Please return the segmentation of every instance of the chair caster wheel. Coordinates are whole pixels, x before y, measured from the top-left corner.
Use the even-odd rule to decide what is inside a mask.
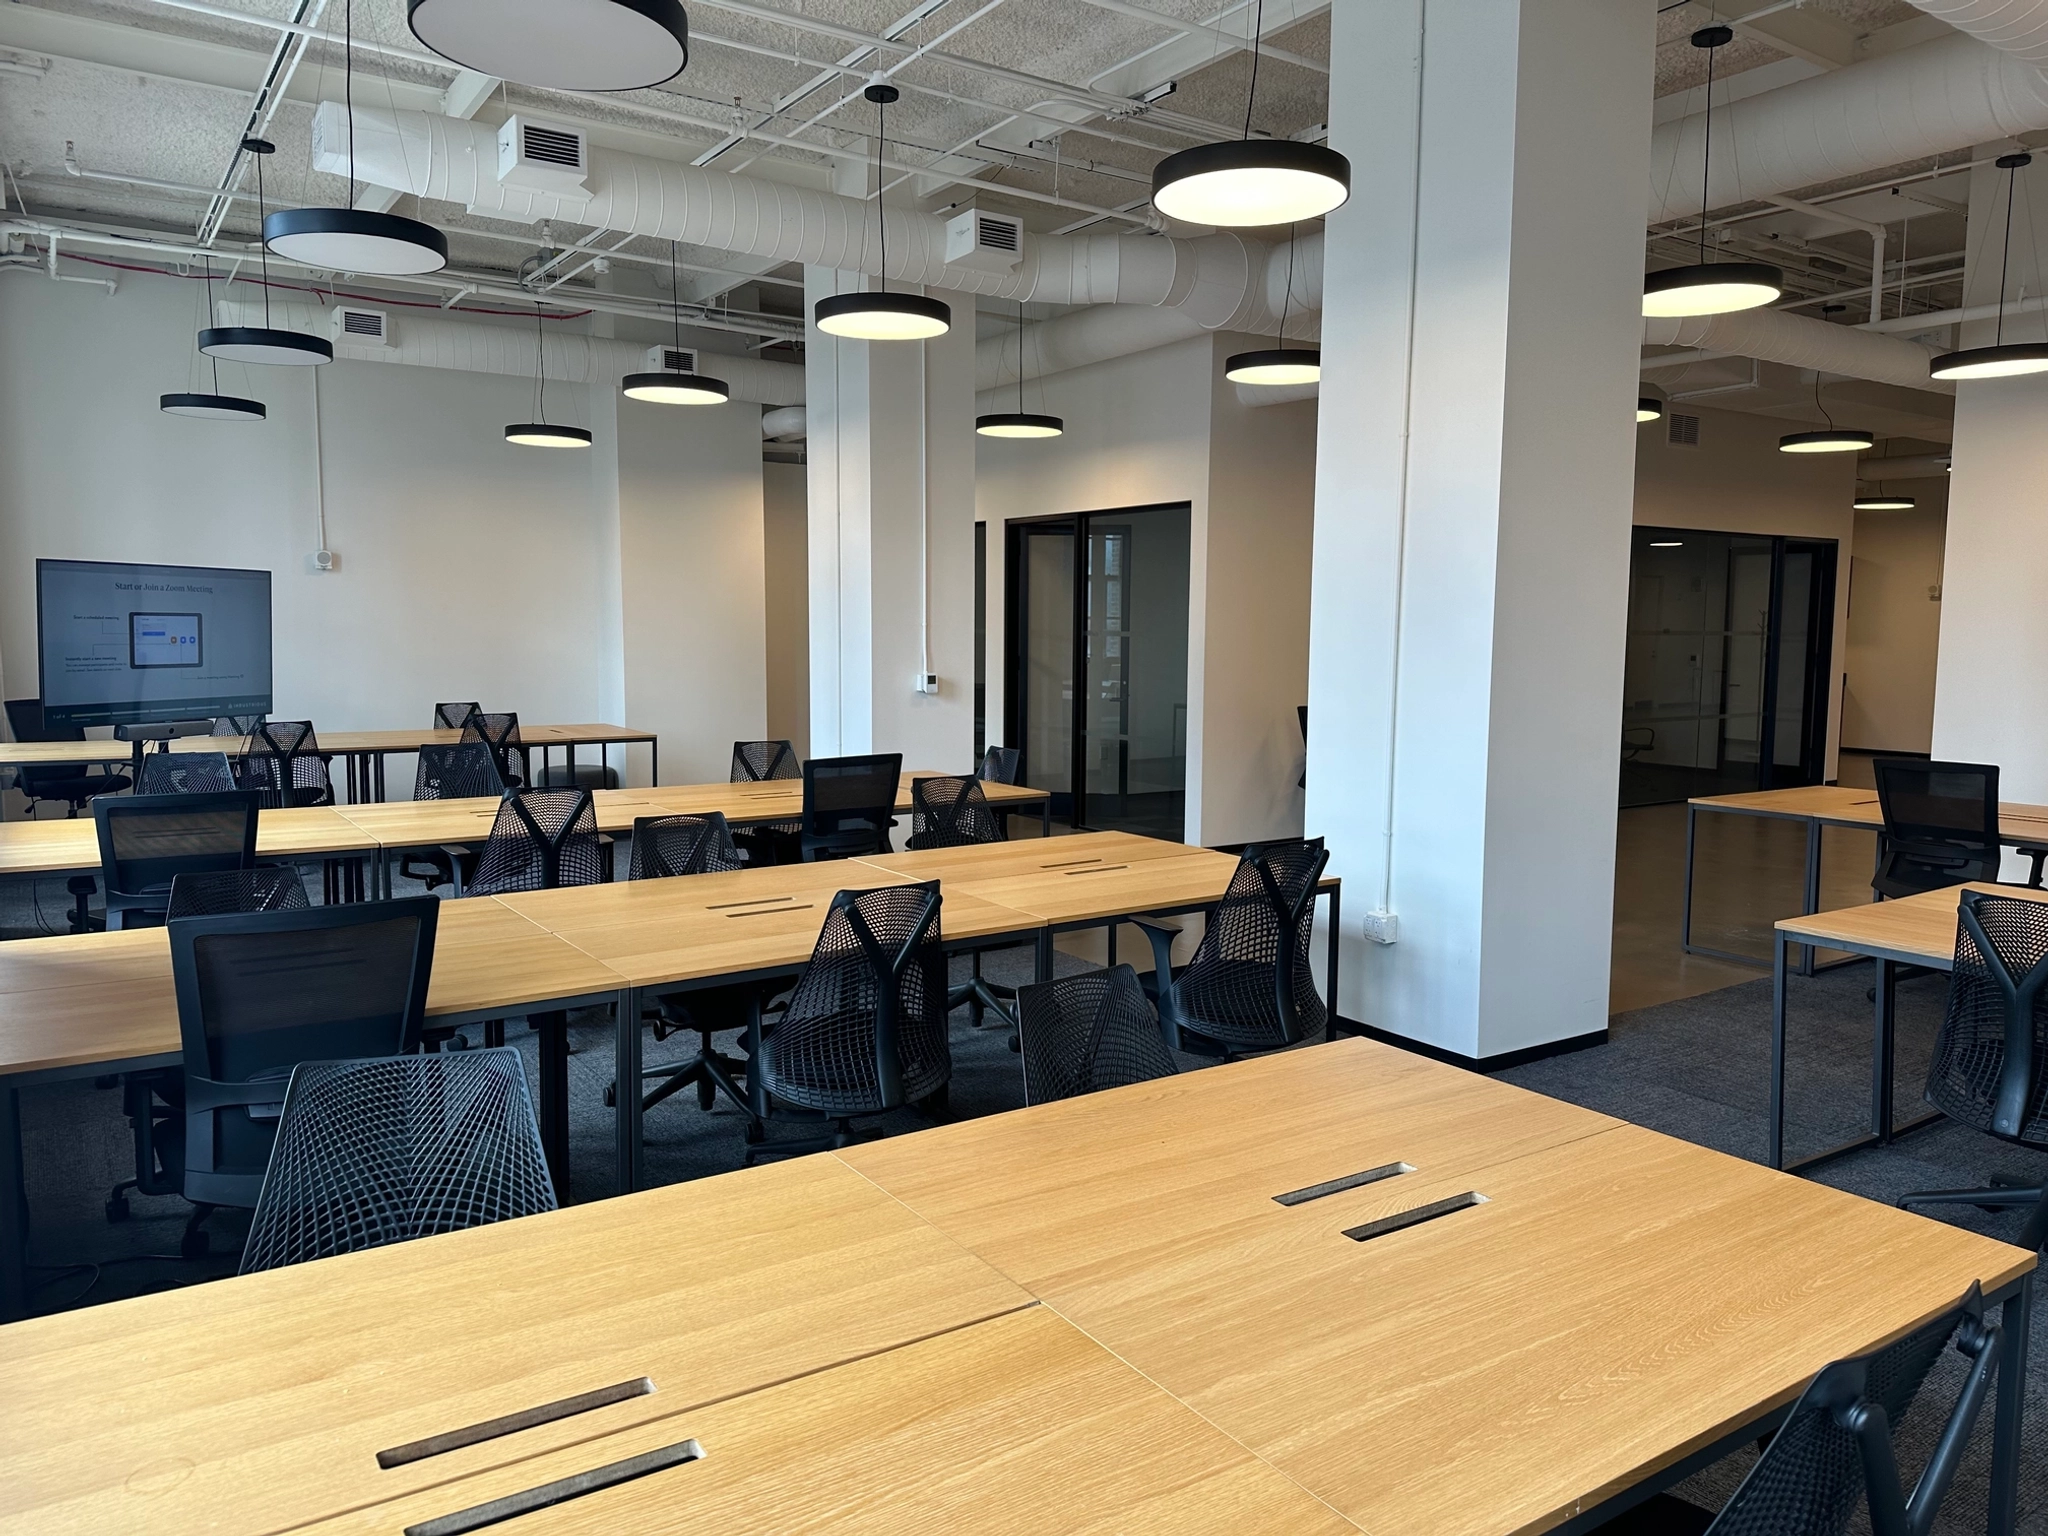
[[[744,1129],[744,1140],[751,1145],[758,1145],[765,1142],[765,1129],[757,1123],[750,1123]]]
[[[128,1220],[131,1214],[130,1206],[126,1198],[117,1196],[108,1200],[104,1205],[105,1218],[112,1225]]]
[[[186,1259],[196,1259],[206,1257],[211,1249],[209,1235],[203,1231],[185,1233],[180,1240],[180,1256]]]
[[[1013,1053],[1021,1053],[1021,1046],[1018,1032],[1012,1031],[1007,1040],[1008,1049]]]
[[[609,1108],[615,1108],[617,1104],[617,1092],[616,1083],[606,1086],[603,1097],[604,1104]]]
[[[699,1081],[697,1087],[697,1097],[701,1110],[708,1112],[713,1109],[716,1097],[715,1092],[715,1085],[706,1077]]]

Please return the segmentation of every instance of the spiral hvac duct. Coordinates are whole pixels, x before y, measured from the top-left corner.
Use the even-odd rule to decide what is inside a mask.
[[[1936,350],[1905,339],[1766,309],[1682,319],[1649,319],[1644,322],[1645,345],[1674,345],[1703,349],[1931,392],[1953,394],[1954,383],[1931,379],[1927,370]],[[1657,368],[1657,358],[1644,359],[1645,370]]]
[[[1707,206],[1715,209],[2048,128],[2048,78],[2019,53],[2001,52],[1970,36],[1957,34],[1717,107]],[[1653,136],[1649,219],[1652,224],[1699,215],[1703,113],[1658,125]],[[1921,7],[1936,12],[1994,10],[1994,0],[1935,2]]]
[[[1915,7],[1997,50],[2024,61],[2037,69],[2048,70],[2048,4],[2041,0],[1911,0]]]
[[[764,440],[777,441],[794,441],[807,437],[807,410],[802,404],[770,410],[763,414],[761,426]]]
[[[390,315],[386,342],[362,344],[334,332],[334,311],[310,304],[271,302],[267,316],[261,303],[230,300],[217,303],[217,325],[266,325],[333,338],[337,357],[533,378],[536,370],[536,335],[530,328],[400,312]],[[615,385],[624,375],[645,370],[648,345],[554,330],[547,335],[546,377],[564,382]],[[722,353],[702,354],[705,371],[728,382],[733,400],[772,406],[800,405],[806,396],[803,367]]]
[[[499,180],[497,128],[417,111],[361,108],[354,113],[355,178],[400,192],[463,205],[475,214],[524,222],[560,221],[785,262],[873,273],[878,267],[874,214],[866,201],[676,162],[589,148],[583,191],[543,190]],[[1225,233],[1190,240],[1109,235],[1026,236],[1017,266],[992,272],[946,262],[945,221],[911,209],[886,208],[890,281],[1027,301],[1162,306],[1181,310],[1203,328],[1263,330],[1273,325],[1287,282],[1286,250]],[[331,101],[316,109],[313,128],[314,166],[335,174],[349,174],[347,115]],[[1294,309],[1320,309],[1320,236],[1298,241],[1293,272]]]

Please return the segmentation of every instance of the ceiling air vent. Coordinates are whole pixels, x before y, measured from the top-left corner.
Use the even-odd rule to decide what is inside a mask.
[[[587,197],[588,143],[585,134],[573,128],[539,122],[516,115],[505,120],[498,133],[498,180],[505,185],[569,196]]]
[[[1673,412],[1667,418],[1667,440],[1670,445],[1684,447],[1698,447],[1700,443],[1700,418],[1695,415],[1689,415]]]
[[[999,273],[1013,269],[1021,259],[1023,226],[1020,219],[1007,215],[969,209],[949,220],[945,227],[946,242],[945,259],[948,267]]]
[[[644,364],[646,371],[655,372],[675,372],[693,374],[697,372],[697,350],[690,348],[680,348],[673,346],[656,346],[648,349]]]
[[[391,344],[388,313],[381,310],[341,305],[334,313],[334,341],[353,346],[387,347]]]

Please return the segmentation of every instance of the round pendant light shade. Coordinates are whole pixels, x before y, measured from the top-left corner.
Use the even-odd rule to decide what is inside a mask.
[[[264,247],[273,254],[317,269],[368,275],[419,275],[438,271],[448,263],[447,237],[430,225],[403,216],[350,208],[303,208],[277,211],[265,217],[263,227]]]
[[[301,332],[264,327],[236,327],[206,328],[198,333],[198,350],[205,355],[233,362],[281,365],[312,365],[330,362],[333,357],[333,346],[325,339]]]
[[[1953,380],[2007,377],[2048,371],[2048,343],[2018,343],[1960,350],[1936,357],[1930,364],[1931,378]]]
[[[413,34],[432,51],[459,65],[496,78],[534,87],[578,91],[621,91],[656,86],[681,73],[690,59],[687,15],[678,0],[409,0],[408,21]]]
[[[1664,414],[1667,398],[1663,390],[1651,385],[1641,385],[1634,419],[1640,424],[1660,419]]]
[[[674,405],[711,405],[726,403],[731,396],[727,382],[707,376],[667,371],[634,373],[622,380],[622,392],[629,398],[650,403]]]
[[[1666,269],[1646,275],[1642,311],[1645,317],[1672,318],[1735,312],[1768,304],[1782,295],[1783,283],[1781,269],[1765,263],[1700,263]]]
[[[1895,494],[1877,493],[1857,496],[1851,505],[1856,510],[1910,510],[1916,507],[1916,498]]]
[[[1231,355],[1226,362],[1225,377],[1233,382],[1263,385],[1299,385],[1320,382],[1320,350],[1315,348],[1279,347]]]
[[[917,293],[877,291],[836,295],[819,300],[813,311],[819,329],[834,336],[867,340],[901,340],[926,339],[948,333],[951,323],[951,309],[946,303]]]
[[[1063,418],[1057,416],[1019,412],[986,413],[977,417],[976,432],[981,435],[1000,438],[1050,438],[1062,435],[1064,430]]]
[[[1787,453],[1810,454],[1861,451],[1874,447],[1874,435],[1866,431],[1844,430],[1828,430],[1797,433],[1780,437],[1779,451]]]
[[[510,443],[526,446],[581,448],[590,448],[593,443],[592,433],[585,429],[539,422],[509,424],[504,430],[505,440]]]
[[[1251,138],[1195,146],[1164,158],[1154,169],[1152,203],[1158,213],[1184,222],[1222,227],[1261,227],[1319,218],[1343,204],[1349,197],[1351,168],[1347,158],[1323,145]]]
[[[160,398],[160,410],[166,414],[199,419],[237,421],[260,421],[266,418],[267,412],[264,403],[254,400],[211,393],[165,393]]]

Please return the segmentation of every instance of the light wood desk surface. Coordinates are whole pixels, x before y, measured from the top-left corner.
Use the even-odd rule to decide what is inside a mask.
[[[839,1536],[898,1536],[911,1531],[1003,1536],[1336,1536],[1354,1527],[1047,1310],[1034,1307],[612,1436],[310,1528],[309,1536],[392,1536],[404,1526],[694,1437],[704,1458],[523,1517],[510,1528],[525,1536],[609,1536],[618,1532],[753,1536],[830,1531]]]
[[[90,816],[0,823],[0,875],[48,873],[98,869],[100,859],[95,822]],[[259,811],[257,853],[261,858],[291,858],[362,853],[375,844],[334,808],[308,807]]]
[[[1841,785],[1820,785],[1694,798],[1690,804],[1701,809],[1784,818],[1818,820],[1830,825],[1882,829],[1883,817],[1875,790]],[[2019,802],[2000,802],[2001,839],[2013,844],[2048,842],[2048,806]]]
[[[0,767],[60,765],[70,763],[111,764],[126,765],[132,761],[133,743],[102,738],[83,741],[61,742],[0,742]]]
[[[1053,924],[1088,923],[1129,914],[1190,908],[1215,903],[1226,891],[1239,862],[1235,856],[1198,848],[1182,848],[1180,852],[1099,864],[1079,864],[959,881],[959,888],[984,899],[1027,913]],[[878,867],[908,873],[914,855],[899,855],[875,862]],[[1059,844],[1080,841],[1081,837],[1056,839]]]
[[[649,804],[655,809],[640,814],[703,814],[718,810],[733,824],[800,818],[802,810],[802,779],[795,779],[657,786],[609,792]],[[1037,807],[1047,799],[1048,792],[1026,786],[984,783],[983,790],[991,805],[1002,811]],[[941,776],[937,770],[906,770],[900,777],[894,809],[900,815],[907,815],[912,808],[911,787],[912,779]]]
[[[1117,831],[1066,834],[1055,839],[1029,838],[963,847],[894,852],[888,855],[864,857],[861,862],[920,880],[939,878],[949,886],[990,880],[1043,875],[1063,876],[1075,872],[1099,872],[1107,867],[1203,852],[1186,844]]]
[[[586,1443],[651,1419],[704,1438],[715,1463],[724,1447],[708,1405],[1028,1306],[1026,1294],[831,1158],[809,1158],[352,1255],[22,1322],[0,1329],[0,1436],[9,1470],[0,1488],[0,1529],[8,1532],[269,1531],[427,1488],[436,1513],[465,1504],[444,1486],[501,1468],[511,1488],[529,1487],[528,1469],[562,1447],[584,1467],[609,1458]],[[376,1452],[646,1375],[655,1393],[390,1470],[379,1470]],[[856,1394],[833,1401],[831,1423],[811,1418],[809,1434],[835,1443],[882,1431]],[[789,1497],[824,1496],[826,1486],[787,1474],[792,1446],[772,1459]],[[971,1467],[987,1450],[969,1437],[948,1453]],[[895,1488],[898,1475],[883,1461],[867,1475]],[[936,1379],[925,1371],[903,1383],[921,1392]],[[402,1522],[373,1520],[369,1527],[394,1536]],[[971,1376],[955,1392],[995,1391]],[[1017,1475],[1047,1476],[1027,1455]],[[1220,1435],[1205,1448],[1222,1463]]]
[[[1946,970],[1953,964],[1961,891],[1970,889],[2035,901],[2048,900],[2048,891],[2015,886],[1974,883],[1908,897],[1779,920],[1774,927],[1799,940],[1815,939],[1851,953]]]

